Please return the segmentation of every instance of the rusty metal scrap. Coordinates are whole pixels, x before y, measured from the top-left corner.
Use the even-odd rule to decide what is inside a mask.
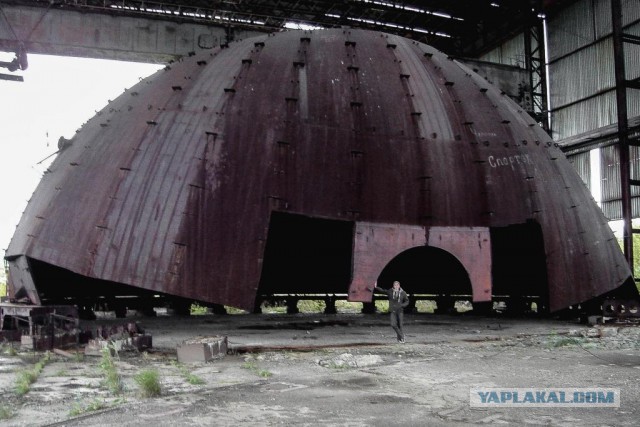
[[[85,354],[89,355],[100,356],[105,348],[111,351],[140,351],[152,348],[152,336],[145,333],[138,323],[134,322],[129,322],[125,324],[109,325],[98,325],[95,329],[95,333],[91,330],[84,330],[84,336],[86,339]]]
[[[76,306],[41,306],[4,303],[0,303],[0,329],[5,329],[0,337],[12,340],[20,341],[22,348],[29,348],[35,350],[51,350],[56,347],[63,347],[77,344],[79,336],[79,321]]]
[[[554,142],[522,108],[466,66],[425,44],[381,32],[343,29],[308,32],[284,32],[221,46],[208,54],[186,57],[136,85],[105,107],[74,136],[74,143],[61,152],[47,171],[26,210],[7,251],[11,295],[29,299],[119,295],[138,290],[251,309],[258,293],[348,293],[351,301],[371,301],[368,288],[395,258],[419,246],[434,251],[409,253],[409,263],[440,256],[453,271],[462,266],[463,276],[454,285],[456,292],[471,295],[475,301],[490,301],[493,295],[539,296],[550,312],[619,291],[636,298],[630,270],[605,219],[587,189]],[[420,281],[407,278],[407,290],[412,293],[447,293],[447,273]]]

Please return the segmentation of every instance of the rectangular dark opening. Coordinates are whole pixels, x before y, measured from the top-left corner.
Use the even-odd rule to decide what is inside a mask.
[[[511,225],[504,227],[494,227],[490,229],[492,252],[492,264],[493,294],[517,297],[537,296],[542,297],[542,301],[547,301],[548,295],[548,282],[544,244],[541,226],[535,221],[527,221],[526,223]]]
[[[284,294],[335,293],[347,293],[352,274],[352,252],[354,225],[352,221],[333,220],[279,212],[272,212],[270,220],[268,235],[264,253],[261,279],[258,291],[260,295]]]

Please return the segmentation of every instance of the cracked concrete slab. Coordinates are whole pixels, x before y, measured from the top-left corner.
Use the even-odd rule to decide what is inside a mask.
[[[26,395],[18,396],[13,392],[18,372],[32,366],[38,355],[31,352],[0,356],[0,405],[12,410],[15,416],[0,421],[3,426],[107,426],[311,425],[344,426],[435,425],[550,425],[567,426],[636,425],[640,409],[640,392],[637,386],[637,373],[640,368],[640,327],[618,327],[616,334],[591,334],[588,327],[574,322],[543,319],[518,319],[418,314],[406,316],[407,344],[398,344],[385,315],[337,314],[267,315],[208,315],[185,318],[136,318],[153,338],[154,348],[147,352],[120,352],[114,361],[124,385],[124,394],[116,397],[105,386],[99,365],[101,358],[73,358],[54,355]],[[604,387],[621,389],[620,408],[474,408],[469,405],[469,389],[477,387]],[[227,357],[205,363],[178,364],[176,348],[182,342],[196,336],[227,335],[231,352]],[[158,371],[163,392],[157,398],[141,398],[134,376],[149,367]],[[234,347],[252,347],[252,353],[233,353]],[[118,319],[97,319],[93,324],[114,322]],[[76,416],[69,413],[74,407],[82,409]],[[301,325],[303,334],[314,340],[301,340]]]

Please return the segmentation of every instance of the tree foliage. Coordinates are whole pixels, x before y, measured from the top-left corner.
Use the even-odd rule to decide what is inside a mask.
[[[6,288],[7,288],[6,284],[7,282],[6,275],[4,269],[0,269],[0,297],[6,296],[7,294]]]

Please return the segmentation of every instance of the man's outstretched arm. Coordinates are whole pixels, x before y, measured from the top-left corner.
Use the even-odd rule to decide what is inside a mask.
[[[379,287],[378,288],[377,283],[373,286],[375,287],[370,287],[366,289],[370,292],[373,292],[388,293],[388,290]]]

